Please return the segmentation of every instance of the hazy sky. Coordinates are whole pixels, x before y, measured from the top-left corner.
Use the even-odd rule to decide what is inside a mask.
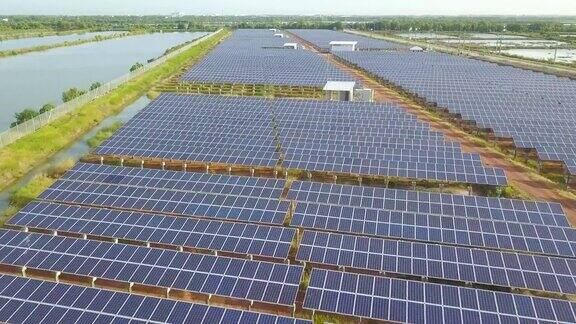
[[[158,14],[162,15],[174,12],[182,12],[189,15],[212,14],[233,14],[237,15],[250,14],[321,14],[422,15],[576,15],[576,0],[432,0],[281,0],[169,0],[0,0],[0,15],[29,14],[64,14],[69,15],[130,14],[141,15]]]

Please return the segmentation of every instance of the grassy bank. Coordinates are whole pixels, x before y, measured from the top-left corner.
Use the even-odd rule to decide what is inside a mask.
[[[142,96],[156,84],[176,73],[188,65],[198,60],[213,48],[222,39],[230,33],[226,31],[204,41],[185,52],[152,69],[144,74],[125,84],[108,94],[88,104],[42,128],[36,132],[26,136],[8,146],[0,149],[0,191],[5,188],[53,155],[71,144],[106,118],[117,113]]]
[[[125,37],[133,34],[131,33],[121,33],[108,36],[97,36],[87,39],[81,39],[74,41],[69,41],[47,45],[16,49],[12,50],[0,51],[0,58],[21,55],[29,53],[36,52],[45,51],[57,48],[66,47],[76,46],[80,45],[94,42],[98,42],[108,40]]]
[[[94,137],[90,138],[87,142],[87,143],[90,148],[94,148],[97,147],[113,135],[116,131],[122,127],[122,122],[117,122],[113,124],[98,131]]]
[[[38,175],[32,178],[29,182],[22,186],[17,188],[10,193],[9,204],[10,204],[7,210],[1,211],[0,218],[0,226],[3,226],[7,220],[15,214],[26,205],[40,195],[44,190],[50,186],[67,171],[74,166],[75,162],[74,160],[66,160],[48,170],[44,173]]]
[[[41,37],[50,36],[60,36],[73,34],[78,33],[83,33],[90,32],[87,30],[79,30],[57,31],[49,29],[39,29],[34,31],[26,30],[12,30],[4,31],[0,32],[0,41],[9,40],[13,40],[25,38]]]

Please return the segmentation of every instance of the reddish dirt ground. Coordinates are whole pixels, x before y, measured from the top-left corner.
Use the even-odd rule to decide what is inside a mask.
[[[408,101],[394,90],[387,87],[372,79],[362,72],[346,65],[337,60],[332,54],[321,54],[308,42],[292,34],[292,37],[297,39],[318,54],[324,57],[333,64],[344,70],[359,81],[365,86],[374,90],[374,100],[378,102],[393,102],[399,105],[421,120],[430,124],[431,129],[442,132],[447,139],[459,142],[465,152],[479,153],[485,166],[501,168],[506,172],[508,182],[535,200],[555,202],[562,205],[571,224],[576,227],[576,202],[569,193],[563,192],[559,189],[558,185],[538,175],[528,168],[517,165],[508,160],[504,156],[478,144],[471,140],[469,136],[455,126],[430,116],[426,109]]]

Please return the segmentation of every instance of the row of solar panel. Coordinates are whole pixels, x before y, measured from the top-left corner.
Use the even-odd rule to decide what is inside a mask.
[[[183,217],[175,217],[153,214],[74,206],[52,203],[36,202],[28,205],[6,223],[9,225],[22,228],[37,228],[52,231],[159,244],[192,249],[201,249],[234,253],[241,255],[252,255],[270,257],[285,260],[288,256],[290,247],[295,235],[295,229],[240,223],[233,223],[214,220],[206,220]]]
[[[504,323],[545,322],[572,323],[576,321],[576,303],[563,300],[547,299],[522,295],[404,280],[317,269],[313,269],[304,302],[304,308],[352,316],[395,322],[425,323]]]
[[[513,138],[518,147],[537,149],[540,158],[545,160],[564,161],[570,174],[576,174],[576,169],[569,168],[576,160],[576,141],[565,139],[573,134],[568,123],[575,122],[576,82],[572,80],[516,68],[440,53],[363,52],[340,52],[336,55],[348,62],[401,87],[433,104],[458,114],[464,119],[475,121],[481,128],[492,129],[500,136]],[[572,151],[567,155],[560,155],[567,149]],[[567,126],[566,131],[559,129],[563,124]],[[529,127],[525,120],[532,121]]]
[[[432,131],[424,124],[410,117],[406,123],[396,120],[375,122],[365,117],[371,115],[380,116],[381,112],[388,111],[389,105],[361,103],[362,111],[354,111],[351,103],[337,103],[297,100],[292,101],[245,98],[193,96],[167,94],[161,96],[152,104],[94,152],[99,155],[128,156],[169,159],[209,163],[238,162],[258,166],[275,167],[283,153],[283,167],[311,171],[345,173],[493,185],[497,186],[506,184],[506,176],[502,170],[483,166],[477,155],[472,158],[475,163],[460,162],[472,157],[462,153],[458,143],[444,141],[441,133]],[[244,119],[239,126],[233,115],[239,106],[251,111],[241,116],[252,116],[255,112],[270,111],[271,118],[263,126],[261,117]],[[362,152],[377,152],[386,149],[402,149],[411,150],[414,157],[407,159],[402,155],[393,154],[369,156]],[[171,122],[163,122],[159,117],[175,113],[163,111],[163,106],[171,109],[174,102],[179,106],[185,106],[188,114],[170,116]],[[332,108],[335,112],[334,116],[338,117],[338,111],[345,111],[359,117],[354,119],[342,117],[339,124],[329,123],[326,113]],[[301,109],[311,112],[319,111],[320,117],[314,121],[314,115],[301,119],[291,111]],[[444,153],[444,159],[429,159],[436,151]],[[280,118],[274,117],[275,111],[288,113]],[[395,107],[394,111],[405,116],[411,116]],[[327,149],[340,153],[326,153]],[[209,102],[207,98],[214,98],[214,102]],[[225,116],[222,120],[214,116]],[[308,150],[305,154],[298,149]]]
[[[254,84],[268,84],[288,86],[295,85],[321,87],[329,80],[349,81],[353,78],[310,51],[299,49],[286,49],[282,47],[287,40],[274,37],[274,32],[270,31],[248,30],[237,30],[182,76],[182,80],[189,82],[213,83]]]
[[[331,48],[330,42],[337,41],[353,41],[357,42],[356,47],[360,50],[381,50],[402,49],[406,49],[407,47],[399,44],[362,36],[337,31],[321,29],[289,29],[288,31],[324,50],[330,50]]]
[[[309,231],[305,231],[299,246],[297,260],[314,263],[391,273],[490,285],[571,294],[576,294],[576,259],[567,259],[555,257],[541,256],[441,245],[347,235]]]
[[[310,321],[266,314],[184,302],[99,289],[11,276],[7,275],[0,275],[0,321],[8,323],[87,323],[193,323],[204,324],[223,323],[266,324],[270,323],[283,324],[297,324],[311,323]]]
[[[0,230],[0,263],[8,265],[111,280],[127,283],[133,283],[212,295],[291,306],[295,303],[296,296],[304,268],[299,266],[180,252],[104,242],[5,230]]]

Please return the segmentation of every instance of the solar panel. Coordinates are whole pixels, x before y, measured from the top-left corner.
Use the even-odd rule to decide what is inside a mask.
[[[21,228],[33,228],[61,232],[134,241],[144,243],[168,245],[184,249],[201,249],[234,253],[242,255],[252,255],[276,258],[283,260],[287,258],[295,233],[294,229],[242,223],[237,223],[187,218],[96,208],[90,208],[42,202],[32,202],[8,221],[8,225]]]
[[[189,216],[274,224],[282,224],[290,206],[290,202],[266,198],[260,198],[259,194],[266,193],[271,196],[279,193],[282,182],[272,180],[273,187],[268,190],[255,188],[251,185],[240,184],[227,187],[236,190],[227,194],[193,191],[197,190],[223,192],[216,182],[211,189],[198,189],[200,185],[206,188],[205,183],[193,180],[193,175],[183,172],[173,172],[140,170],[132,168],[122,169],[111,167],[91,167],[87,165],[80,165],[54,184],[40,195],[40,199],[56,202],[72,203],[86,206],[101,207],[109,207],[115,209],[154,212],[182,216]],[[139,178],[119,174],[123,172],[142,175],[148,172],[154,173],[154,179]],[[243,193],[257,194],[255,196],[237,196]],[[189,180],[179,182],[174,179],[183,177]],[[250,180],[246,177],[244,181],[256,184],[258,181]],[[103,172],[89,171],[90,168],[97,169]],[[79,176],[78,170],[83,170],[82,177]],[[106,175],[106,169],[112,173]],[[213,179],[219,179],[216,175]]]
[[[391,211],[378,209],[299,202],[292,217],[291,226],[348,233],[369,235],[387,238],[396,238],[438,243],[505,250],[511,250],[560,256],[576,257],[576,242],[573,229],[531,224],[515,223],[485,219],[474,219],[407,212]]]
[[[469,323],[542,322],[573,323],[576,319],[576,304],[563,300],[550,299],[514,294],[405,280],[313,269],[303,308],[358,317],[395,322],[426,323]]]
[[[267,198],[280,198],[285,186],[286,181],[282,179],[259,178],[200,173],[170,171],[102,165],[82,163],[78,163],[61,178],[88,183],[117,184],[139,187],[150,187],[184,191],[223,194],[229,194]]]
[[[204,83],[247,84],[256,84],[261,85],[268,84],[286,86],[305,86],[322,87],[328,81],[350,81],[354,79],[319,56],[309,51],[300,49],[283,49],[284,42],[295,42],[291,39],[274,37],[274,32],[266,30],[251,30],[241,29],[233,32],[231,36],[221,43],[198,63],[188,70],[182,77],[182,81]]]
[[[466,120],[474,121],[479,128],[493,131],[496,136],[513,139],[515,144],[519,147],[536,149],[542,160],[564,161],[568,166],[576,162],[576,154],[562,156],[566,149],[576,153],[576,134],[572,126],[575,122],[576,82],[570,79],[492,63],[436,52],[419,53],[401,52],[365,52],[341,52],[335,53],[338,57],[373,74],[438,107],[444,108]],[[569,173],[576,174],[573,169],[567,168]]]
[[[196,304],[159,298],[128,294],[127,293],[37,280],[6,275],[0,275],[0,321],[11,323],[118,323],[122,322],[139,323],[149,322],[158,323],[253,323],[311,323],[310,321],[279,316],[212,306]]]
[[[484,166],[478,156],[462,153],[458,143],[445,141],[442,133],[430,130],[428,125],[419,121],[397,106],[391,104],[275,99],[202,96],[163,94],[93,153],[97,155],[107,155],[211,163],[217,163],[269,167],[282,166],[289,169],[335,173],[349,173],[368,176],[393,177],[498,186],[507,184],[506,176],[503,170]],[[408,160],[401,150],[409,150],[411,156]]]
[[[471,218],[498,220],[528,224],[549,225],[550,230],[556,231],[555,227],[564,227],[572,229],[560,204],[555,203],[526,201],[514,199],[434,193],[418,191],[334,184],[294,181],[288,193],[288,199],[300,201],[352,206],[399,211]],[[571,238],[575,237],[569,229],[566,235]]]
[[[305,231],[299,245],[297,260],[314,263],[382,272],[450,280],[462,282],[554,292],[565,294],[576,294],[576,259],[569,259],[476,249],[462,247],[392,240],[321,232]]]
[[[329,43],[332,41],[354,41],[358,42],[357,47],[360,50],[379,50],[402,49],[407,48],[407,46],[363,36],[357,35],[336,31],[321,29],[289,29],[288,31],[300,37],[324,50],[330,50],[331,47]]]
[[[100,278],[127,283],[133,283],[238,299],[290,306],[294,304],[303,271],[303,267],[290,265],[189,253],[119,244],[39,234],[0,230],[0,263],[7,265],[17,266],[96,278]]]

